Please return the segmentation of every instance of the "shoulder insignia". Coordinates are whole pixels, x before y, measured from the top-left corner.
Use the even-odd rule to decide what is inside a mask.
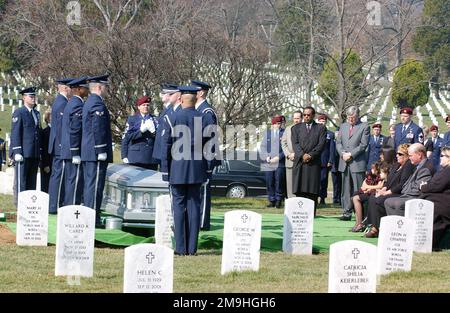
[[[63,112],[60,112],[60,115],[63,116]]]

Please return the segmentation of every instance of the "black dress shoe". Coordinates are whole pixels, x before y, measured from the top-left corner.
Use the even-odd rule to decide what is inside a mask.
[[[319,203],[319,204],[324,205],[326,204],[324,199],[321,199]]]
[[[343,221],[350,221],[351,220],[351,216],[346,216],[344,215],[339,218],[339,219]]]
[[[268,208],[275,207],[275,202],[269,202],[269,203],[266,207]]]
[[[276,201],[275,207],[277,208],[281,208],[281,201]]]
[[[96,223],[95,226],[96,229],[105,229],[105,225],[104,225],[100,223]]]

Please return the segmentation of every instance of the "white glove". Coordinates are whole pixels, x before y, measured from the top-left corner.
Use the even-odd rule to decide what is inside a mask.
[[[124,158],[122,159],[123,163],[128,164],[129,164],[129,162],[128,158]]]
[[[147,128],[152,134],[156,131],[154,123],[152,119],[148,119],[145,123],[145,124]]]
[[[14,156],[14,160],[17,162],[22,162],[23,160],[23,156],[20,154],[15,154]]]
[[[105,161],[107,158],[107,153],[101,153],[99,154],[98,155],[98,160],[101,161]]]
[[[140,131],[143,133],[147,131],[148,127],[147,129],[147,124],[145,123],[141,123]]]
[[[81,159],[80,156],[73,156],[72,159],[72,164],[79,165],[81,163]]]

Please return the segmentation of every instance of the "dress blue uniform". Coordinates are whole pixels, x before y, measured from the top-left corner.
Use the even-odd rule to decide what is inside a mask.
[[[39,166],[40,170],[41,186],[41,191],[48,193],[49,191],[49,185],[50,179],[52,172],[52,155],[48,151],[49,139],[51,130],[51,126],[49,125],[41,131],[41,144],[42,150],[41,160]],[[49,172],[45,172],[45,168],[49,168],[50,170]]]
[[[370,172],[372,164],[380,160],[380,156],[383,146],[384,142],[388,139],[385,136],[380,134],[376,139],[374,135],[369,136],[369,141],[367,153],[368,154],[367,171]]]
[[[183,255],[188,254],[192,255],[196,253],[198,236],[200,228],[200,190],[201,186],[207,179],[208,164],[203,156],[203,147],[208,138],[203,136],[201,143],[197,141],[199,137],[194,135],[194,129],[203,131],[206,125],[202,122],[200,122],[201,129],[198,129],[198,124],[202,116],[194,107],[182,109],[173,114],[173,123],[171,124],[170,119],[165,125],[164,133],[169,133],[167,144],[163,143],[161,155],[161,171],[167,173],[168,177],[164,178],[170,182],[172,197],[172,207],[174,219],[174,229],[176,245],[175,253]],[[183,93],[195,93],[197,89],[192,87],[185,87],[181,86],[179,90]],[[179,132],[181,126],[189,128],[190,134]],[[185,158],[173,154],[178,152],[187,157]],[[188,140],[184,141],[180,147],[180,140]],[[172,152],[172,146],[178,147]],[[190,138],[182,138],[186,136],[190,136]],[[186,147],[191,151],[185,151]]]
[[[64,161],[63,168],[64,172],[64,176],[63,180],[65,193],[64,194],[64,205],[78,205],[82,203],[84,173],[82,164],[73,163],[73,158],[81,158],[81,146],[83,129],[82,128],[82,120],[84,101],[79,95],[73,95],[66,106],[63,114],[61,146],[61,157]],[[86,77],[74,80],[73,82],[69,83],[71,88],[79,86],[87,86]]]
[[[266,182],[266,186],[268,195],[268,199],[272,206],[281,207],[281,202],[284,198],[284,190],[283,186],[285,179],[285,157],[281,145],[281,139],[285,130],[280,128],[279,130],[270,129],[265,132],[260,147],[260,157],[263,162]],[[273,158],[278,156],[279,160],[277,164],[267,164],[266,161],[268,157]],[[274,124],[281,121],[281,116],[272,117],[272,124]],[[280,117],[280,120],[276,119]]]
[[[152,133],[148,130],[141,132],[140,128],[142,123],[145,123],[148,119],[152,120],[155,126],[155,132],[158,127],[158,121],[153,115],[149,114],[143,116],[138,111],[135,115],[128,117],[125,133],[122,140],[121,151],[121,159],[127,158],[130,164],[154,170],[157,170],[158,161],[153,159],[153,155],[155,140],[155,133]]]
[[[321,154],[321,170],[320,187],[320,191],[319,195],[321,204],[324,204],[325,198],[327,197],[328,181],[328,175],[331,168],[327,165],[334,163],[334,157],[331,153],[331,149],[334,142],[334,132],[327,130],[326,135],[326,142],[325,147]]]
[[[3,138],[0,138],[0,171],[2,168],[2,166],[6,164],[6,143]],[[0,130],[1,132],[1,128]]]
[[[48,153],[52,155],[52,170],[49,183],[49,213],[56,214],[59,207],[63,205],[64,196],[63,171],[63,161],[61,157],[61,145],[62,123],[64,109],[67,104],[68,100],[65,95],[59,94],[56,97],[52,106],[51,127],[49,140]],[[60,84],[67,85],[74,78],[67,78],[56,81]]]
[[[84,174],[84,187],[83,191],[84,205],[96,210],[96,227],[101,227],[100,211],[108,163],[113,162],[112,145],[112,138],[110,122],[110,115],[102,97],[92,92],[86,101],[83,108],[82,117],[82,123],[83,127],[81,149],[81,158]],[[88,78],[88,81],[97,83],[106,84],[108,75]],[[99,160],[101,158],[106,155],[105,160]]]
[[[433,166],[436,171],[440,168],[440,158],[441,150],[444,146],[444,141],[441,137],[437,136],[437,138],[431,138],[428,140],[432,140],[433,144],[433,150],[431,158],[433,163]]]
[[[402,123],[398,123],[395,127],[395,133],[394,138],[395,146],[394,148],[396,152],[398,147],[401,144],[408,144],[419,143],[424,144],[424,139],[423,130],[416,124],[412,121],[410,121],[409,125],[403,125]],[[407,114],[412,115],[413,111],[411,108],[403,108],[400,110],[400,114]]]
[[[214,136],[214,144],[211,148],[211,151],[214,155],[214,159],[206,161],[212,163],[208,166],[210,169],[207,174],[207,179],[206,183],[202,185],[201,196],[201,222],[200,226],[201,230],[209,230],[210,228],[211,197],[211,186],[212,172],[216,166],[220,165],[222,163],[217,158],[215,148],[218,148],[218,140],[217,127],[218,123],[217,116],[214,110],[205,99],[205,100],[200,103],[196,109],[202,114],[202,118],[204,123],[206,127],[213,128]],[[212,87],[208,84],[197,80],[191,80],[192,85],[196,86],[200,88],[200,90],[208,91]]]
[[[16,161],[15,166],[16,171],[15,172],[16,186],[15,191],[15,202],[17,202],[17,196],[19,192],[27,190],[36,190],[36,184],[37,174],[41,152],[41,136],[40,115],[37,110],[27,108],[24,104],[24,106],[15,110],[12,116],[11,137],[11,155],[14,159],[18,154],[23,157],[23,161]],[[36,88],[31,87],[23,90],[20,93],[24,95],[34,96]]]

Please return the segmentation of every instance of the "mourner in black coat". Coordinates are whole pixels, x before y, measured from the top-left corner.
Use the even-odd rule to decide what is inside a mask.
[[[315,123],[314,120],[315,110],[311,107],[306,107],[303,112],[304,122],[296,125],[292,127],[292,140],[293,148],[295,153],[293,169],[293,192],[296,196],[308,198],[315,202],[315,211],[317,206],[317,200],[320,190],[321,156],[321,154],[325,147],[326,139],[326,128],[324,125]]]

